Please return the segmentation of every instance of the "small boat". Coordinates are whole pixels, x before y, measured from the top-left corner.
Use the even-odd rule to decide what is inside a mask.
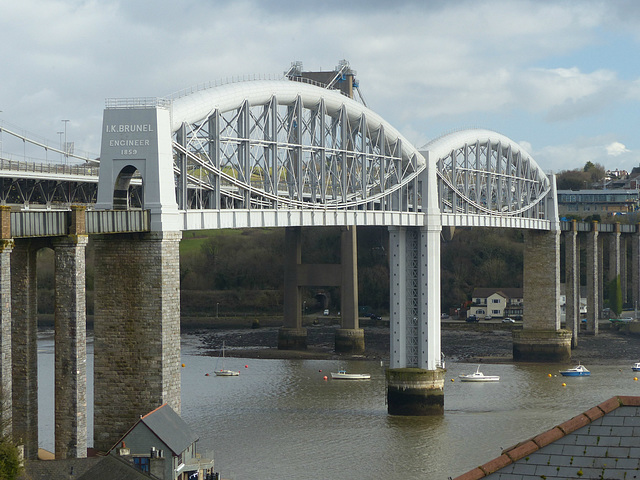
[[[477,371],[472,374],[460,374],[459,377],[462,382],[494,382],[499,381],[500,377],[495,375],[484,375],[480,370],[480,366],[478,366]]]
[[[331,372],[331,379],[357,380],[361,380],[370,379],[370,374],[364,373],[347,373],[346,370],[340,370],[337,372]]]
[[[633,367],[632,365],[632,370],[635,371],[640,371],[640,362],[636,363],[634,363]]]
[[[223,340],[223,345],[222,347],[221,354],[218,360],[222,359],[222,367],[219,371],[217,368],[214,372],[216,376],[239,376],[239,371],[235,371],[227,369],[226,370],[224,365],[225,359],[225,344]],[[216,364],[217,366],[217,361]]]
[[[590,376],[590,371],[586,369],[587,368],[580,364],[575,367],[565,370],[559,372],[563,376]]]

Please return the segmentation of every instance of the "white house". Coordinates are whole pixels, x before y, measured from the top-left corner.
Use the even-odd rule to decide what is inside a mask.
[[[523,302],[523,288],[474,288],[472,295],[472,304],[469,308],[467,315],[475,315],[480,318],[492,317],[491,318],[513,317],[517,318],[522,316]]]

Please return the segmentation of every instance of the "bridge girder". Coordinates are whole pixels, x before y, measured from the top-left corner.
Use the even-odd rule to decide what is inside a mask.
[[[437,169],[440,210],[445,218],[452,218],[457,215],[469,217],[497,217],[502,220],[499,225],[510,219],[521,219],[549,220],[547,201],[551,200],[548,195],[552,188],[552,183],[528,153],[523,150],[519,145],[503,135],[488,130],[472,129],[453,133],[439,138],[427,144],[420,151],[431,161],[437,162]]]
[[[197,98],[213,106],[202,110],[200,115],[192,115],[191,98],[174,100],[173,108],[175,167],[179,204],[184,209],[228,208],[247,209],[271,209],[372,210],[399,211],[420,208],[420,201],[413,183],[425,166],[425,161],[415,148],[392,127],[372,111],[337,92],[298,82],[284,80],[249,82],[214,88]],[[178,124],[177,119],[181,114],[185,121]]]

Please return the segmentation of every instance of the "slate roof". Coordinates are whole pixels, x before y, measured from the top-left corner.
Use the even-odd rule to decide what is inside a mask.
[[[563,478],[584,479],[602,478],[607,479],[629,479],[640,478],[640,396],[616,396],[557,426],[541,434],[507,449],[498,457],[454,479],[455,480],[523,480]]]
[[[169,405],[165,403],[144,416],[134,425],[130,431],[139,423],[143,423],[172,451],[174,455],[179,455],[183,452],[194,442],[198,440],[197,436],[186,423]]]
[[[473,289],[472,298],[487,298],[496,293],[497,293],[508,299],[511,298],[523,298],[523,288],[514,287],[502,288],[478,287]]]
[[[113,455],[108,455],[101,458],[93,467],[88,470],[81,476],[77,477],[80,480],[112,480],[116,479],[121,480],[159,480],[158,477],[142,471],[137,468],[129,461]]]

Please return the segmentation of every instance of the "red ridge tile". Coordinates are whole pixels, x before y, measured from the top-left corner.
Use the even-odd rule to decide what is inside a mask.
[[[590,423],[589,419],[585,414],[581,414],[557,426],[566,434],[564,435],[571,433],[580,428]]]
[[[486,476],[484,472],[478,467],[476,467],[476,468],[464,474],[453,479],[454,480],[478,480],[483,478]]]
[[[565,434],[559,427],[555,427],[551,429],[538,435],[532,439],[538,446],[540,448],[548,445],[563,437]]]
[[[538,446],[531,440],[525,442],[504,453],[514,462],[538,450]]]

